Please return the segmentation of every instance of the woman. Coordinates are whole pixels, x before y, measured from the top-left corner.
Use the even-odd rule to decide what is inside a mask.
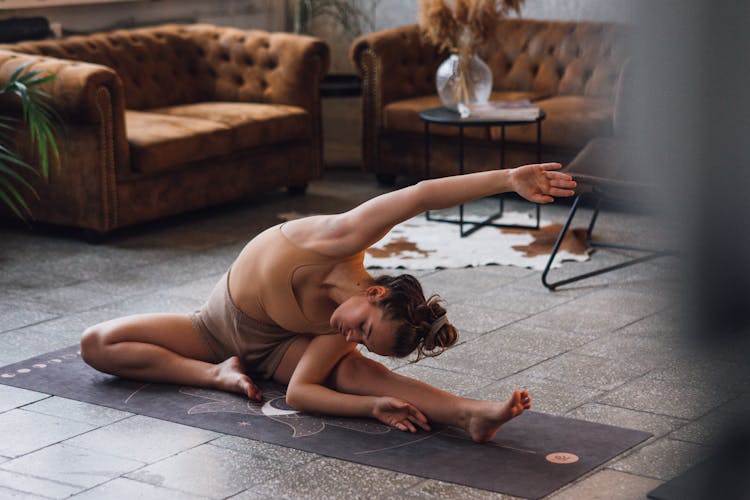
[[[526,391],[515,391],[506,402],[470,400],[458,397],[418,381],[396,374],[357,351],[358,342],[376,354],[403,357],[417,349],[419,355],[435,355],[456,342],[457,334],[435,296],[426,301],[418,281],[411,276],[372,278],[362,266],[364,251],[384,236],[393,226],[427,210],[443,209],[498,193],[515,191],[532,202],[549,203],[557,196],[571,196],[576,185],[570,176],[556,171],[561,165],[551,163],[430,180],[376,197],[347,212],[303,218],[269,228],[247,244],[198,313],[190,315],[154,314],[119,318],[90,327],[81,338],[82,359],[100,371],[131,379],[198,386],[242,393],[259,401],[262,394],[245,371],[288,385],[287,403],[300,411],[345,416],[372,417],[405,431],[429,430],[429,421],[463,428],[478,442],[490,440],[502,424],[530,407],[531,399]]]

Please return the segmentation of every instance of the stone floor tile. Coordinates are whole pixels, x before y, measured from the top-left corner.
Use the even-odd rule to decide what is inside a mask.
[[[646,317],[642,319],[629,324],[615,332],[620,335],[630,334],[641,336],[672,337],[680,331],[680,318],[674,316],[671,311],[663,311]]]
[[[527,389],[532,399],[532,410],[557,415],[564,415],[569,411],[596,398],[602,391],[573,384],[568,384],[542,379],[535,379],[520,373],[494,383],[492,383],[466,395],[471,398],[500,401],[506,401],[511,395],[513,390]]]
[[[618,363],[606,358],[594,356],[581,355],[573,352],[568,352],[542,362],[526,370],[523,374],[533,378],[546,379],[603,390],[611,390],[628,382],[633,378],[644,374],[651,368],[647,365],[639,365],[635,362],[629,363]]]
[[[607,334],[639,319],[638,317],[628,314],[613,312],[604,314],[594,309],[579,307],[574,300],[532,316],[524,321],[531,324],[573,332],[593,333],[602,335]]]
[[[4,385],[0,385],[0,412],[3,412],[44,399],[49,397],[49,395],[33,391]],[[4,373],[13,375],[0,369],[0,376]]]
[[[478,294],[487,292],[513,280],[514,278],[498,273],[487,272],[492,267],[485,267],[458,269],[447,269],[429,275],[420,280],[426,296],[437,294],[449,305],[454,303],[465,302]]]
[[[97,486],[74,496],[75,500],[132,500],[137,499],[180,500],[197,500],[209,498],[209,497],[195,495],[184,491],[171,490],[166,488],[162,488],[154,485],[121,477]]]
[[[688,421],[672,417],[645,412],[641,412],[624,408],[594,403],[588,403],[569,411],[565,416],[578,419],[648,432],[654,435],[652,439],[661,437],[683,426]]]
[[[48,497],[42,497],[19,491],[6,488],[0,486],[0,498],[11,500],[41,500]]]
[[[394,370],[401,375],[416,379],[456,395],[464,396],[492,382],[490,378],[435,368],[427,366],[421,362],[416,364],[411,364]]]
[[[735,414],[721,408],[707,414],[700,418],[687,424],[676,430],[667,436],[668,438],[691,442],[698,444],[714,446],[722,443],[726,436],[726,432],[733,427],[744,423],[745,419],[739,417]]]
[[[515,286],[515,283],[508,283],[498,288],[485,292],[467,297],[461,303],[471,304],[479,307],[530,314],[538,313],[574,299],[568,295],[552,293],[542,288],[532,290]]]
[[[48,310],[35,303],[31,303],[22,298],[4,301],[0,308],[0,315],[2,319],[0,326],[0,338],[2,338],[2,333],[23,327],[36,324],[59,316],[59,314]]]
[[[722,359],[712,358],[704,356],[699,353],[694,353],[677,359],[665,359],[661,367],[655,370],[651,374],[654,378],[686,385],[700,386],[707,385],[714,385],[729,393],[736,394],[750,390],[750,380],[747,376],[747,358],[743,359],[740,363],[723,361]]]
[[[136,314],[159,313],[171,313],[186,314],[194,311],[200,308],[205,301],[207,297],[195,297],[191,298],[172,295],[160,292],[151,292],[128,298],[104,308],[101,310],[109,313],[111,318]]]
[[[639,293],[616,289],[606,288],[607,289],[596,290],[572,301],[567,305],[577,307],[581,309],[589,309],[597,311],[601,314],[617,313],[642,318],[653,314],[668,307],[671,303],[668,297],[653,293]]]
[[[27,266],[22,266],[11,268],[4,268],[2,273],[0,273],[0,289],[13,292],[14,294],[23,296],[25,294],[40,290],[68,285],[80,281],[80,278],[74,278],[63,276],[53,273],[43,273],[38,271],[35,263],[35,267]]]
[[[463,500],[515,500],[517,497],[480,489],[465,486],[447,482],[429,479],[421,481],[420,483],[407,489],[397,496],[400,498],[413,499],[440,499]]]
[[[606,334],[574,350],[574,353],[583,355],[594,356],[616,360],[623,360],[632,361],[638,365],[646,367],[654,368],[684,356],[687,352],[684,347],[672,337],[664,338],[659,338],[622,334],[618,332]]]
[[[44,310],[56,315],[61,315],[86,310],[111,303],[114,299],[112,295],[100,293],[90,290],[85,282],[81,282],[61,287],[40,290],[23,296],[24,301],[31,307],[36,306],[37,309]]]
[[[14,330],[0,334],[0,338],[3,348],[0,352],[0,366],[16,363],[49,352],[73,345],[78,343],[83,329],[64,329],[48,326],[45,322],[31,327]]]
[[[591,340],[592,336],[586,336],[579,333],[573,333],[552,328],[543,327],[529,324],[524,321],[520,321],[503,327],[488,334],[500,339],[506,348],[547,357],[558,355],[580,346]]]
[[[656,413],[684,419],[693,419],[697,418],[730,399],[732,395],[720,391],[716,391],[710,386],[687,386],[646,376],[626,384],[600,398],[598,402],[631,409]]]
[[[38,495],[42,497],[60,499],[66,498],[80,491],[82,487],[34,477],[30,475],[22,474],[5,470],[0,470],[0,487],[8,488],[29,494]],[[0,493],[0,498],[5,498],[1,492]]]
[[[63,418],[89,424],[96,427],[108,425],[120,420],[133,416],[134,414],[118,410],[65,398],[53,396],[38,402],[25,406],[24,410]]]
[[[202,445],[149,465],[137,471],[127,474],[127,478],[166,488],[187,492],[211,498],[226,498],[253,486],[261,484],[279,476],[283,476],[299,469],[293,464],[257,455],[250,455],[225,448],[209,445]]]
[[[510,350],[503,338],[497,335],[490,333],[455,346],[435,358],[427,358],[420,362],[420,365],[494,379],[500,379],[522,371],[529,367],[545,360],[546,356]]]
[[[616,470],[667,481],[677,476],[693,466],[707,458],[710,448],[682,441],[663,438],[635,450],[624,458],[614,463],[611,467]]]
[[[307,499],[341,498],[352,499],[375,498],[396,498],[401,495],[403,490],[423,480],[417,477],[353,463],[327,458],[322,458],[295,470],[294,475],[284,474],[251,489],[235,498],[239,500],[252,498]]]
[[[169,288],[164,290],[163,293],[180,297],[191,299],[206,300],[221,277],[223,273],[209,276]]]
[[[45,333],[53,337],[57,336],[67,339],[75,339],[75,344],[79,341],[81,335],[86,328],[90,326],[107,320],[112,319],[114,313],[111,309],[105,308],[95,308],[90,310],[75,313],[60,317],[59,318],[34,325],[33,331]]]
[[[220,434],[205,430],[143,416],[137,415],[87,433],[67,441],[68,444],[91,450],[146,462],[153,462],[217,438]]]
[[[33,476],[62,483],[69,485],[89,488],[144,466],[142,462],[84,449],[64,444],[57,444],[2,464],[0,469]]]
[[[257,441],[240,437],[226,435],[218,438],[210,442],[211,445],[232,450],[238,452],[249,455],[255,455],[280,461],[295,466],[299,466],[322,457],[318,454]]]
[[[16,409],[0,414],[0,436],[4,436],[0,441],[0,455],[11,457],[17,457],[91,430],[94,426],[84,423],[27,411],[20,409]],[[1,465],[6,468],[7,463]]]
[[[648,493],[664,483],[655,479],[613,470],[605,469],[599,471],[572,485],[564,490],[550,496],[548,500],[634,500],[640,498],[645,499]]]
[[[503,311],[474,306],[463,303],[464,304],[446,305],[448,320],[459,330],[459,335],[463,334],[466,337],[477,337],[473,334],[482,334],[499,328],[524,318],[526,315],[522,313],[507,311]]]

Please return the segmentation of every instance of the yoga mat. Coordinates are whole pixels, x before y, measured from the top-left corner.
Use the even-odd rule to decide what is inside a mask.
[[[435,429],[431,432],[406,433],[383,425],[375,420],[313,416],[298,413],[284,403],[284,386],[272,383],[260,383],[264,396],[264,402],[252,402],[239,395],[190,387],[162,384],[150,384],[122,379],[103,374],[86,365],[79,356],[77,345],[0,368],[0,383],[219,432],[312,452],[327,456],[395,471],[533,499],[547,495],[651,436],[643,432],[528,411],[504,425],[491,443],[475,444],[464,431],[450,428]]]

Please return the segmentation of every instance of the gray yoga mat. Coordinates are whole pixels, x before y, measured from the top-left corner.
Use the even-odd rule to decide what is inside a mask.
[[[441,480],[526,498],[540,498],[554,491],[651,436],[643,432],[528,411],[503,426],[491,443],[475,444],[462,430],[446,428],[412,434],[387,427],[374,420],[312,416],[300,414],[287,406],[284,400],[285,387],[272,383],[263,383],[264,401],[258,404],[236,394],[165,384],[151,384],[121,379],[100,373],[86,365],[79,356],[77,345],[0,368],[0,383],[215,431],[312,452],[327,456],[427,478]]]

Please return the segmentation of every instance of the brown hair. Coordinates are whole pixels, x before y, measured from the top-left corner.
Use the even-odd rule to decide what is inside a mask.
[[[400,323],[395,335],[396,339],[393,348],[393,354],[397,357],[406,357],[417,349],[417,360],[426,357],[431,357],[439,355],[456,342],[458,335],[456,328],[445,320],[439,328],[432,329],[435,322],[445,316],[446,311],[437,295],[433,295],[429,299],[425,299],[424,292],[418,280],[412,275],[405,274],[398,276],[382,276],[375,278],[374,285],[383,286],[388,290],[386,296],[378,301],[378,306],[382,308],[386,317]]]

